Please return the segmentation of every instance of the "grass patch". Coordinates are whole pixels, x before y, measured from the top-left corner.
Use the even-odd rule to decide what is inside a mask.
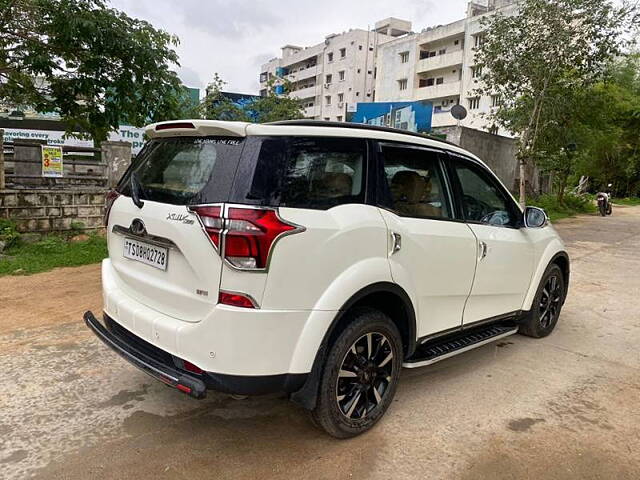
[[[572,217],[578,214],[596,213],[596,207],[590,197],[586,196],[580,196],[572,194],[566,194],[562,205],[557,200],[556,195],[542,195],[529,201],[528,205],[539,207],[544,209],[552,222],[563,218]]]
[[[51,235],[36,243],[30,244],[23,244],[18,241],[3,252],[4,257],[0,258],[0,276],[11,275],[27,275],[51,270],[58,267],[69,267],[97,263],[107,256],[107,249],[106,238],[98,235],[90,235],[88,240],[80,242],[71,242],[61,236]]]
[[[640,205],[640,198],[638,197],[632,197],[630,198],[615,198],[611,201],[615,204],[629,206],[636,206]]]

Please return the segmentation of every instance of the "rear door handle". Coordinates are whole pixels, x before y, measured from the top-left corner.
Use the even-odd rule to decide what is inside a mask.
[[[485,242],[481,241],[479,243],[479,260],[483,260],[487,255],[488,251],[488,246]]]
[[[392,240],[392,246],[391,253],[392,255],[400,251],[402,247],[402,238],[400,234],[395,232],[391,232]]]

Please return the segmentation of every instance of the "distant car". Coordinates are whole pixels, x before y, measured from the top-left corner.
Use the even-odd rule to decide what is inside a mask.
[[[312,412],[315,422],[335,437],[351,437],[370,429],[387,410],[395,393],[401,368],[422,367],[518,332],[537,338],[550,334],[557,323],[569,284],[569,256],[543,210],[530,207],[523,212],[494,174],[474,155],[438,139],[386,128],[328,122],[294,121],[263,125],[217,121],[194,120],[158,123],[146,128],[149,141],[109,198],[107,217],[109,257],[103,261],[104,322],[87,312],[84,320],[99,338],[129,361],[157,379],[193,397],[202,398],[208,389],[244,395],[283,392]]]

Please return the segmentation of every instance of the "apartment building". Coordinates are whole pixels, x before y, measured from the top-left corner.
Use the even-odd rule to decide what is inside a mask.
[[[376,101],[429,100],[434,106],[432,125],[435,129],[454,126],[458,123],[450,112],[452,105],[461,104],[468,110],[468,117],[461,121],[462,126],[498,134],[508,133],[492,126],[486,115],[493,108],[499,105],[500,99],[496,96],[480,96],[474,93],[482,73],[474,64],[474,50],[483,41],[481,19],[498,11],[506,15],[515,14],[517,10],[517,0],[469,1],[466,18],[450,24],[427,28],[422,31],[384,42],[378,46],[376,59],[377,71],[375,86]]]
[[[305,108],[304,112],[305,118],[335,121],[345,121],[346,104],[375,101],[375,76],[376,72],[375,63],[379,46],[385,42],[409,34],[411,30],[411,22],[394,18],[388,18],[376,23],[373,30],[353,29],[343,33],[328,35],[322,43],[308,47],[289,45],[282,47],[282,56],[271,60],[262,66],[260,76],[260,94],[265,96],[271,80],[276,93],[282,93],[284,89],[283,80],[287,79],[291,88],[291,96],[301,99]]]

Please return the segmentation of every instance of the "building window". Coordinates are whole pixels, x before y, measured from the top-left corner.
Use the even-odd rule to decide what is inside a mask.
[[[471,70],[472,78],[480,78],[482,75],[482,71],[483,71],[482,67],[476,66],[472,67],[471,66]]]
[[[481,46],[485,43],[486,37],[487,36],[483,33],[482,33],[474,36],[474,44],[475,48],[477,48]]]
[[[429,78],[425,79],[420,79],[419,82],[419,86],[420,88],[424,87],[428,87],[433,86],[435,81],[434,78]]]
[[[266,72],[260,74],[260,83],[263,83],[267,81],[268,79],[268,73]]]
[[[361,69],[359,67],[357,70],[358,75],[359,74],[361,73]]]
[[[500,95],[492,95],[492,107],[498,107],[502,105],[503,103],[502,96]]]
[[[499,129],[499,127],[495,125],[494,125],[489,128],[488,132],[493,135],[498,135]]]
[[[446,49],[441,49],[438,51],[438,55],[442,55],[446,54]]]
[[[475,110],[479,108],[480,104],[480,97],[473,97],[467,99],[468,101],[469,110]]]
[[[364,48],[363,47],[362,45],[359,45],[359,49],[360,51]]]
[[[374,50],[372,46],[370,46],[369,49],[369,51],[373,51]]]
[[[327,106],[331,106],[331,96],[329,95],[327,96],[325,96],[325,102]]]
[[[344,71],[340,71],[339,74],[339,79],[340,81],[344,81],[345,79],[346,72]]]
[[[457,45],[455,46],[459,45],[460,41],[459,43],[459,40],[455,40],[454,43],[454,45]]]
[[[267,89],[263,89],[261,90],[260,91],[260,96],[262,97],[266,97],[267,95]]]
[[[359,97],[360,92],[358,91],[356,91],[355,96],[358,97]]]
[[[328,52],[327,55],[327,59],[328,63],[334,62],[333,61],[333,52]]]
[[[338,96],[338,102],[341,103],[344,101],[344,95],[343,93],[339,93]]]
[[[330,117],[324,117],[324,121],[330,121]]]
[[[422,60],[428,58],[429,54],[429,52],[424,50],[421,50],[419,56],[420,60]]]
[[[341,116],[337,116],[336,119],[338,122],[342,122],[343,121],[343,117]]]
[[[368,70],[367,73],[369,75],[371,75],[373,73],[372,70]]]
[[[436,79],[436,85],[440,85],[444,83],[444,78],[442,77]]]
[[[325,83],[327,84],[331,84],[332,82],[332,76],[331,74],[327,74],[326,76],[326,80]]]
[[[399,80],[398,81],[399,89],[402,91],[407,90],[408,86],[408,79],[401,79]]]
[[[401,63],[408,63],[409,59],[409,52],[407,51],[403,52],[402,52],[398,55],[400,55]]]
[[[342,48],[339,50],[340,54],[340,58],[345,58],[346,56],[346,48]]]

